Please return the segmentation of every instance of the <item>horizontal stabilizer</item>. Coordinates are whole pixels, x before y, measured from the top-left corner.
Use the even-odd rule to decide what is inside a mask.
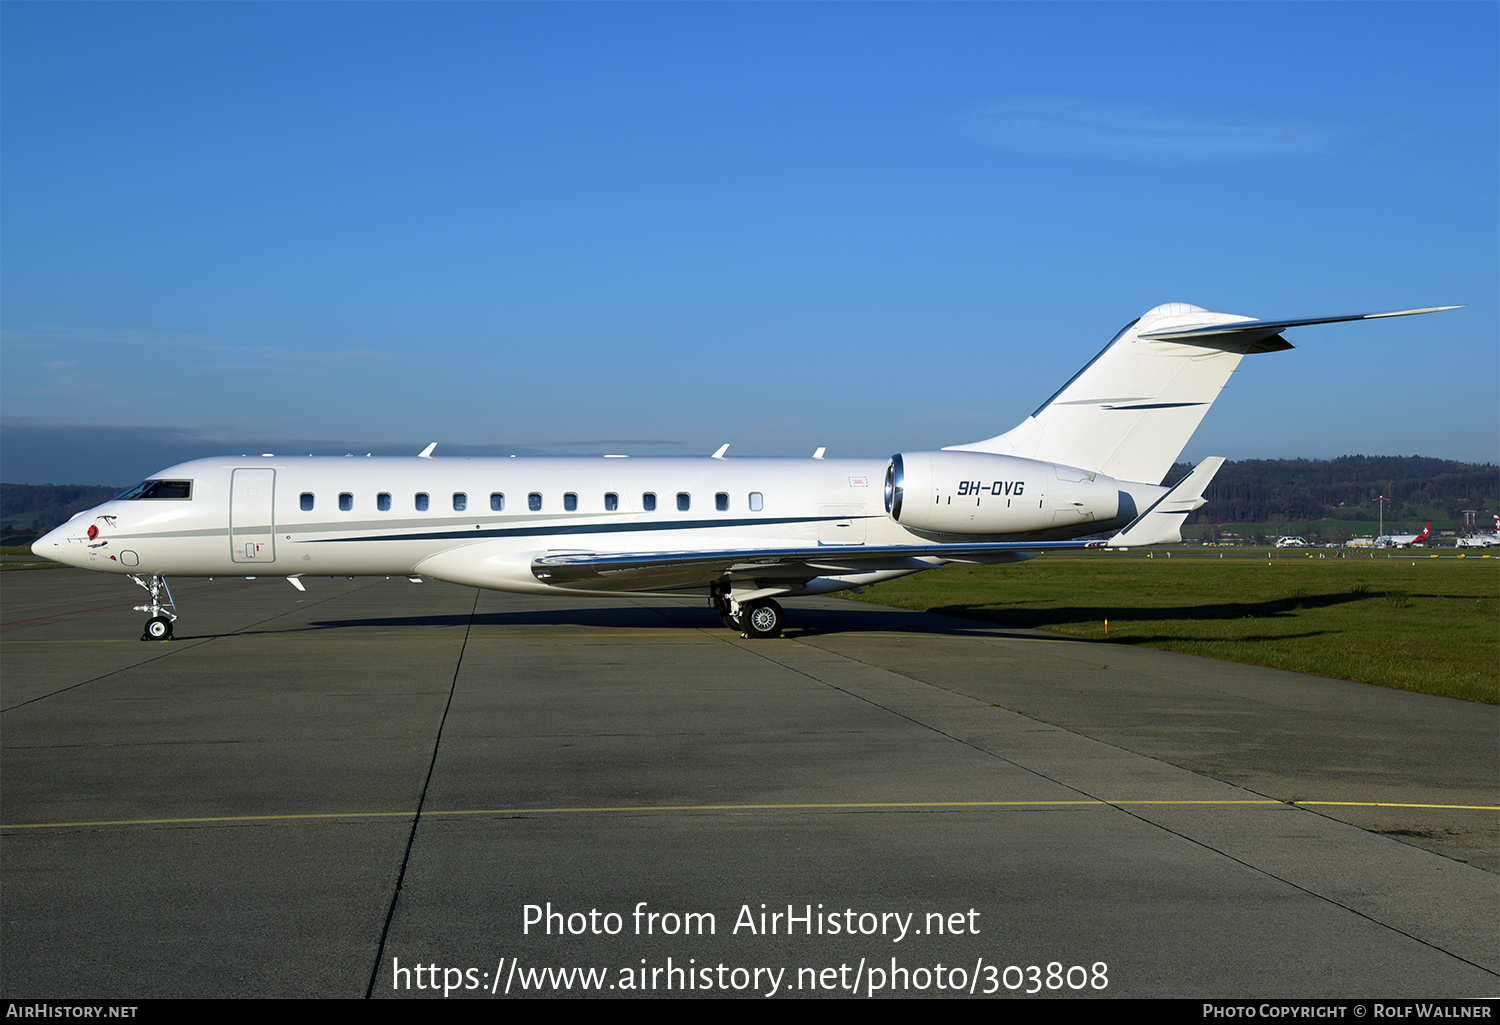
[[[1182,327],[1143,331],[1138,337],[1151,340],[1189,342],[1200,339],[1204,340],[1225,341],[1235,338],[1250,339],[1275,335],[1287,328],[1332,323],[1386,318],[1430,313],[1462,308],[1458,306],[1443,306],[1395,311],[1281,320],[1248,320],[1196,327]]]
[[[1127,547],[1180,542],[1182,526],[1187,515],[1205,504],[1203,493],[1226,460],[1222,457],[1210,457],[1197,465],[1188,475],[1109,541],[1110,547]]]

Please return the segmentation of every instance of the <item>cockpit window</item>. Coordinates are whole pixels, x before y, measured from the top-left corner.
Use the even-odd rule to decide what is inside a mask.
[[[116,501],[148,499],[172,499],[191,500],[192,480],[160,480],[148,479],[129,489],[118,497]]]

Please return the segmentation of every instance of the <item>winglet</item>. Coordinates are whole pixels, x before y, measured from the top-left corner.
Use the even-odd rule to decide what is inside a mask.
[[[725,443],[718,448],[712,455],[711,458],[723,460],[725,455],[730,445],[729,443]]]
[[[1206,501],[1202,495],[1226,460],[1222,457],[1211,457],[1202,461],[1182,480],[1108,542],[1110,547],[1126,547],[1181,542],[1181,527],[1187,514],[1203,506]]]
[[[418,455],[419,458],[430,458],[438,443],[434,441],[424,448]]]

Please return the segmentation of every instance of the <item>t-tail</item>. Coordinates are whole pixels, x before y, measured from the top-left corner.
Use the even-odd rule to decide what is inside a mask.
[[[1183,302],[1159,305],[1123,328],[1103,350],[1016,428],[998,436],[948,449],[1014,456],[1095,471],[1123,481],[1157,484],[1166,476],[1244,355],[1293,348],[1280,332],[1289,327],[1420,314],[1458,308],[1449,306],[1374,313],[1279,320],[1261,320],[1209,311]]]

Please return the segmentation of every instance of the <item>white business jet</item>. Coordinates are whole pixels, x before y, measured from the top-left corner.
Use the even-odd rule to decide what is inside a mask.
[[[166,576],[283,575],[300,590],[303,576],[402,575],[515,592],[580,595],[703,595],[728,626],[752,638],[778,636],[785,619],[777,598],[845,590],[957,562],[992,564],[1022,561],[1043,550],[1136,546],[1180,541],[1180,528],[1224,460],[1209,457],[1170,489],[1162,481],[1244,354],[1291,349],[1279,332],[1289,327],[1435,312],[1449,307],[1287,320],[1256,320],[1174,302],[1154,308],[1122,329],[1098,355],[1014,429],[987,440],[881,459],[725,459],[727,445],[705,458],[433,458],[431,444],[419,457],[218,457],[177,464],[58,527],[33,544],[34,554],[70,565],[126,575],[150,594],[143,640],[170,640],[177,614]]]

